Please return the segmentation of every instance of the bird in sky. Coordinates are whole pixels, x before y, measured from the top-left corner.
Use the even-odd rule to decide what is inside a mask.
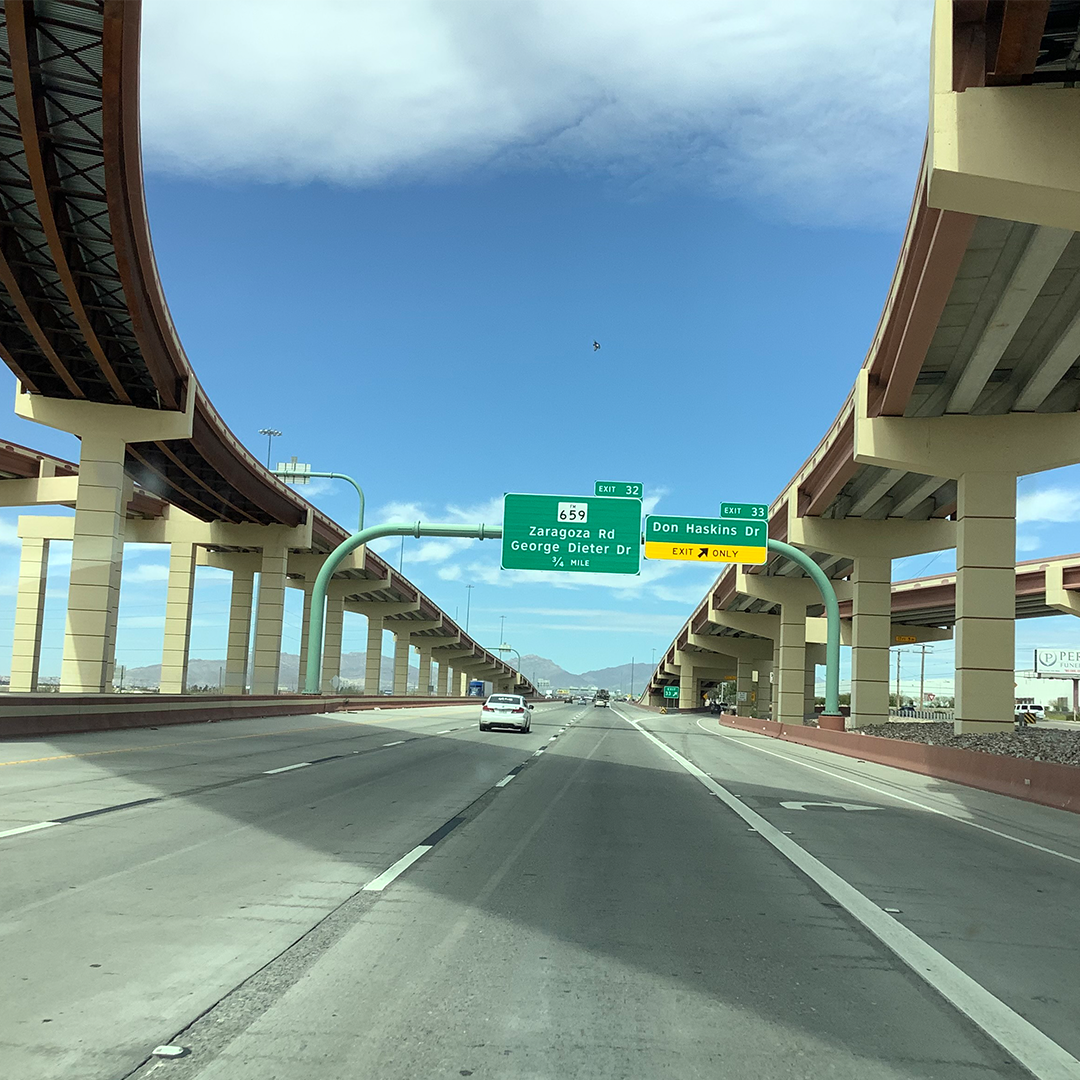
[[[599,351],[601,347],[599,341],[593,340],[593,351]]]

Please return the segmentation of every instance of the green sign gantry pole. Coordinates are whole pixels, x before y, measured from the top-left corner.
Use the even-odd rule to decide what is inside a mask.
[[[786,543],[769,538],[767,544],[769,550],[783,555],[801,567],[817,586],[823,599],[827,621],[825,702],[823,716],[840,716],[839,698],[840,620],[838,600],[832,583],[819,566],[802,550]]]
[[[306,480],[310,478],[324,478],[344,480],[353,486],[359,496],[359,507],[358,530],[363,530],[365,514],[365,496],[363,490],[357,481],[349,475],[333,472],[308,470],[301,472],[288,469],[282,470],[271,470],[275,476],[287,480]]]
[[[338,566],[355,549],[373,540],[388,536],[416,536],[452,537],[484,540],[502,538],[502,527],[485,525],[426,524],[416,523],[389,523],[360,530],[339,544],[324,562],[316,578],[312,595],[304,694],[318,694],[321,674],[324,619],[328,586]]]

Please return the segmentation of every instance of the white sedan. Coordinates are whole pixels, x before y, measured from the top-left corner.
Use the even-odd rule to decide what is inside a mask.
[[[530,730],[533,707],[523,696],[514,694],[493,694],[487,699],[482,708],[479,724],[480,731],[487,731],[495,727],[512,727],[524,733]]]

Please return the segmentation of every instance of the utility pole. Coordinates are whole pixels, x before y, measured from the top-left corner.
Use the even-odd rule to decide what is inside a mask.
[[[922,709],[925,707],[925,665],[926,655],[928,651],[933,652],[932,646],[922,644],[918,646],[921,652],[920,671],[919,708]]]
[[[898,649],[896,653],[896,701],[898,710],[901,706],[901,650]]]
[[[466,624],[465,629],[467,634],[469,630],[469,622],[471,607],[471,592],[474,587],[471,583],[465,586],[467,590],[467,601]]]
[[[632,657],[631,668],[631,699],[634,695],[634,671],[635,659],[636,658]]]

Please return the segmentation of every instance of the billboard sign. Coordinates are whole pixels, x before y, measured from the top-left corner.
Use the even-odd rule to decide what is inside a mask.
[[[1034,652],[1034,669],[1037,674],[1046,677],[1054,676],[1066,678],[1080,678],[1080,651],[1074,650],[1036,648]]]

